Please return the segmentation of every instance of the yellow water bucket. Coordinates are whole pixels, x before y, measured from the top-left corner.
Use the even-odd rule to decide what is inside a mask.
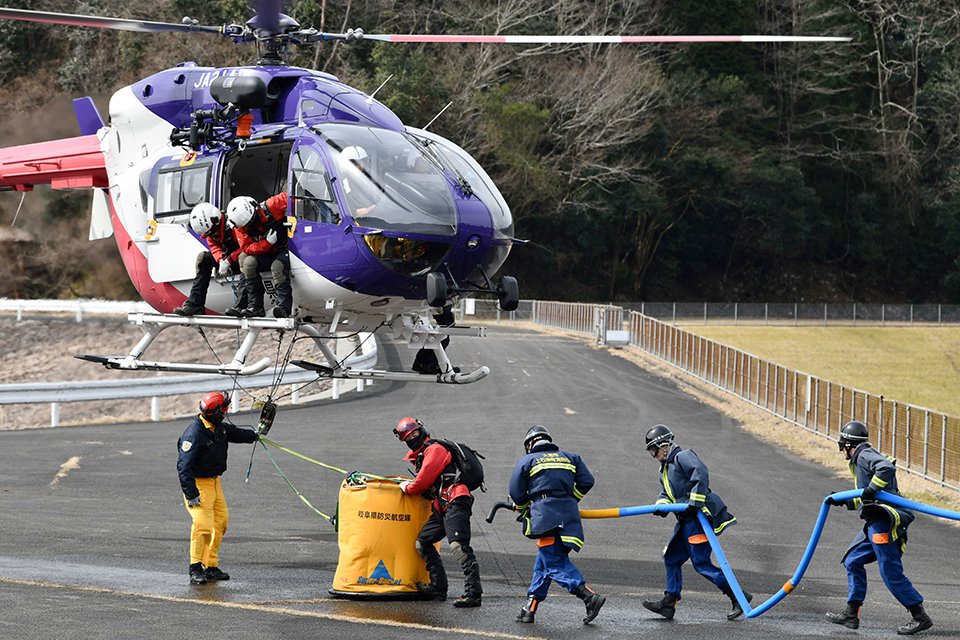
[[[429,583],[429,575],[422,559],[416,551],[415,540],[431,513],[430,503],[421,497],[404,495],[395,482],[372,480],[363,485],[351,485],[345,482],[340,487],[338,507],[338,535],[339,559],[331,593],[337,595],[416,595],[416,583]]]

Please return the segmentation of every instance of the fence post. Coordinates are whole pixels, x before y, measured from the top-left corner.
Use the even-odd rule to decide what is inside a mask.
[[[912,406],[908,404],[906,407],[906,432],[905,436],[906,454],[906,468],[910,470],[911,466],[912,424],[911,420],[912,414]]]
[[[151,421],[159,421],[160,417],[159,406],[159,397],[153,396],[151,399]]]
[[[938,303],[938,325],[942,325],[942,305]]]
[[[291,385],[291,403],[295,405],[300,404],[300,391],[298,385]]]
[[[676,324],[676,302],[673,303],[672,318],[672,322],[675,326]]]
[[[828,304],[824,303],[824,326],[827,326],[827,305]]]
[[[81,323],[83,319],[83,310],[81,302],[77,302],[77,305],[75,315],[75,320],[77,323]]]
[[[881,304],[881,326],[885,326],[885,304]]]
[[[830,381],[827,384],[826,412],[825,417],[825,429],[826,427],[825,435],[829,436],[830,432],[830,414],[832,395],[832,389],[833,385]]]
[[[798,313],[798,305],[799,304],[795,303],[794,308],[794,320],[795,318],[794,326],[798,326],[799,322]]]
[[[735,303],[734,310],[734,321],[735,325],[738,324],[738,303]]]
[[[51,427],[55,427],[59,426],[60,420],[60,403],[54,401],[51,405]]]
[[[857,317],[856,313],[857,307],[856,303],[853,303],[853,326],[856,326]]]
[[[337,400],[340,396],[340,388],[339,384],[340,380],[335,377],[332,381],[332,399]]]
[[[704,311],[703,315],[704,321],[704,325],[707,325],[707,304],[709,303],[704,302]]]
[[[764,321],[764,326],[768,325],[768,304],[770,303],[765,303],[764,306],[765,310]]]
[[[913,323],[914,310],[913,303],[912,305],[911,303],[910,308],[910,309],[909,323],[912,327]]]
[[[942,415],[941,438],[941,451],[940,472],[941,484],[945,484],[945,472],[946,450],[947,422],[947,415]]]
[[[883,437],[884,415],[884,400],[883,395],[879,396],[878,419],[878,438],[877,449],[882,452],[883,445],[882,441]]]
[[[923,473],[926,477],[928,470],[928,459],[929,443],[930,421],[930,416],[929,411],[925,411],[924,440],[923,465]]]
[[[893,420],[892,435],[891,452],[891,456],[895,458],[896,457],[897,435],[898,404],[896,400],[893,403]],[[912,304],[911,307],[912,310]]]

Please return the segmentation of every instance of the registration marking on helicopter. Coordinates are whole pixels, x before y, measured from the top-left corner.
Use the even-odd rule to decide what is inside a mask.
[[[272,606],[255,603],[245,603],[207,600],[119,590],[100,587],[75,585],[0,577],[0,584],[6,584],[89,593],[104,594],[122,597],[142,598],[156,601],[209,606],[286,615],[305,618],[323,619],[357,624],[415,629],[440,633],[449,633],[479,637],[500,638],[511,640],[547,640],[538,636],[521,635],[456,627],[444,627],[406,621],[377,619],[366,618],[341,614],[304,611],[281,606]]]

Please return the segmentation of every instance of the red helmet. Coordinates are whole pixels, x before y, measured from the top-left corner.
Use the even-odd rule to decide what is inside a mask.
[[[230,403],[229,398],[226,392],[210,392],[202,397],[199,403],[199,409],[200,413],[204,418],[211,419],[220,419],[227,411]]]
[[[402,441],[406,441],[416,437],[418,430],[423,430],[423,425],[418,418],[404,417],[399,421],[397,426],[393,431],[397,438]]]

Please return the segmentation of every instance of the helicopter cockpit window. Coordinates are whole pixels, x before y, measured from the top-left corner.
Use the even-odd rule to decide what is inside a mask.
[[[512,216],[509,207],[492,180],[482,167],[464,150],[450,141],[423,131],[416,130],[415,137],[427,146],[428,151],[444,166],[451,169],[456,175],[462,177],[491,213],[495,237],[512,238],[514,231]]]
[[[359,225],[398,232],[451,236],[456,233],[456,210],[447,180],[435,160],[423,154],[422,148],[403,133],[389,130],[342,124],[323,124],[315,128],[329,147],[329,151],[336,160],[337,171],[350,215]]]
[[[161,170],[158,176],[155,206],[156,218],[173,218],[183,215],[188,215],[195,205],[204,201],[209,201],[210,164],[185,167],[176,167]]]
[[[324,166],[320,153],[315,149],[307,145],[300,145],[293,155],[292,164],[294,215],[298,218],[320,222],[337,224],[340,220],[339,208],[333,195],[330,179]]]

